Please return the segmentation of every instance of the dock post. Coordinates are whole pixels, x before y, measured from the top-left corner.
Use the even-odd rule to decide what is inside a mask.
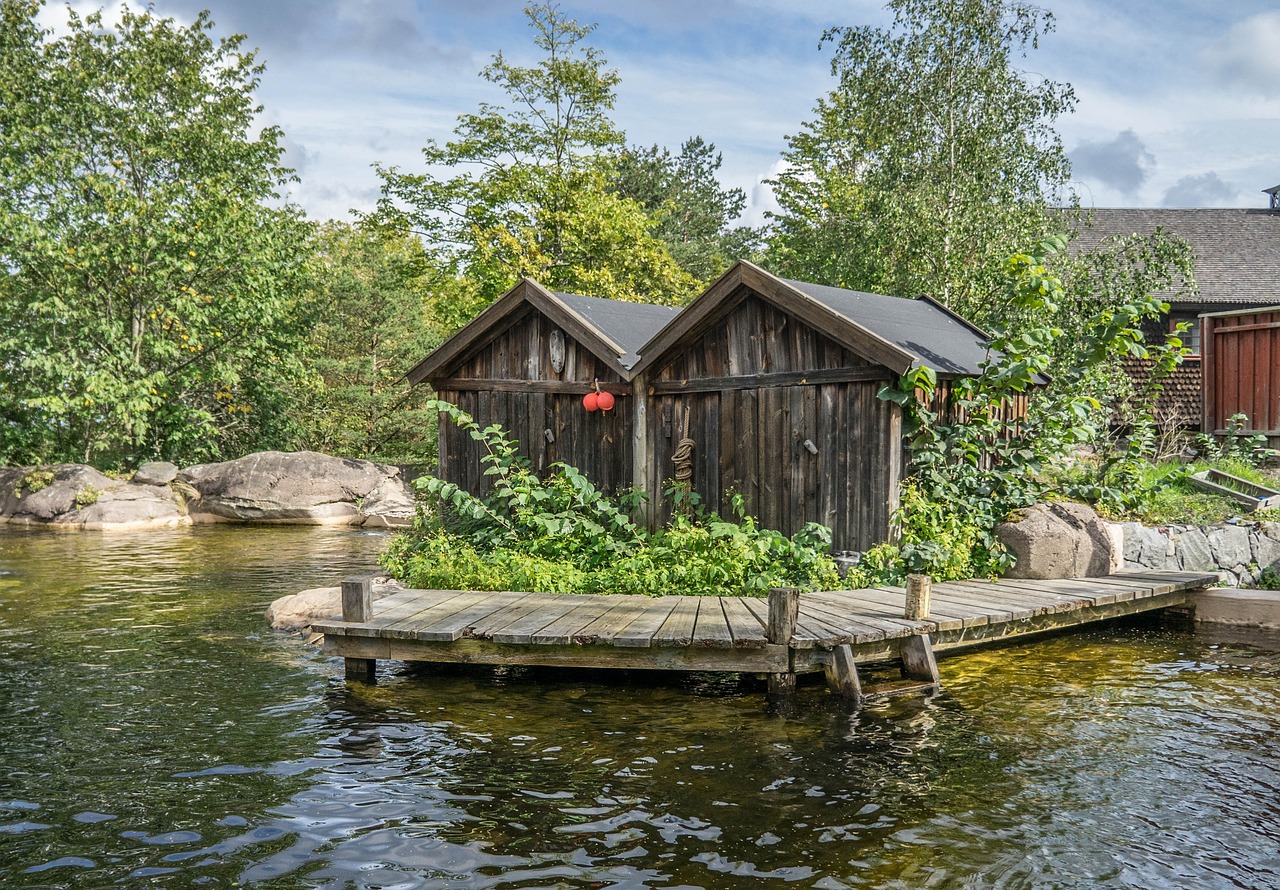
[[[910,574],[907,579],[904,617],[909,620],[927,620],[929,615],[931,592],[931,577],[926,574]]]
[[[835,647],[831,652],[831,659],[825,667],[826,677],[830,690],[848,701],[855,707],[862,707],[864,698],[851,645],[845,644]]]
[[[341,584],[342,614],[343,621],[362,623],[369,621],[372,617],[372,580],[368,577],[345,578]],[[373,681],[376,676],[376,660],[363,658],[345,658],[345,675],[348,680]]]
[[[796,588],[775,588],[770,590],[768,601],[769,621],[766,631],[766,636],[769,643],[788,646],[788,666],[792,668],[790,645],[798,619],[800,591]],[[796,673],[790,669],[786,672],[769,674],[768,691],[771,696],[788,696],[794,694],[796,687]]]

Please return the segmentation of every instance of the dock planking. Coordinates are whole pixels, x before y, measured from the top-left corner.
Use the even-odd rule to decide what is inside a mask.
[[[904,618],[906,591],[899,587],[800,593],[794,622],[786,637],[770,636],[770,602],[764,598],[679,596],[670,597],[423,590],[403,590],[376,602],[367,621],[330,620],[312,626],[324,636],[326,651],[354,661],[392,658],[397,660],[702,671],[745,671],[778,675],[826,671],[833,688],[854,688],[849,673],[855,663],[918,659],[923,642],[932,650],[949,650],[1085,624],[1187,603],[1195,591],[1216,584],[1217,575],[1194,572],[1123,572],[1100,578],[1044,581],[1013,579],[948,582],[933,585],[930,612],[922,621]]]

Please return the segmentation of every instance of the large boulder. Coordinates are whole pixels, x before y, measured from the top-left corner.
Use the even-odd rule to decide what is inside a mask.
[[[0,470],[0,521],[18,524],[36,524],[63,529],[120,530],[177,526],[189,522],[181,501],[168,486],[137,485],[115,480],[87,466],[68,464]]]
[[[1106,525],[1089,506],[1069,502],[1057,502],[1049,504],[1037,504],[1023,510],[1017,519],[998,525],[995,531],[997,537],[1016,559],[1016,564],[1005,576],[1011,578],[1036,579],[1052,579],[1094,577],[1108,575],[1113,564],[1111,535]]]
[[[180,468],[175,464],[165,461],[144,462],[133,475],[132,480],[135,484],[156,486],[163,485],[168,485],[176,479]]]
[[[316,621],[342,617],[341,587],[309,588],[295,594],[283,596],[272,602],[265,612],[265,617],[275,630],[298,630],[307,628]],[[402,588],[397,582],[388,578],[375,578],[372,587],[372,599],[376,601]]]
[[[361,507],[369,498],[373,504],[388,504],[388,515],[400,510],[406,501],[412,517],[412,497],[397,468],[360,460],[338,458],[314,452],[262,452],[228,462],[198,465],[179,472],[178,482],[191,486],[200,496],[189,507],[195,521],[244,521],[319,524],[366,524],[375,512],[362,512]]]

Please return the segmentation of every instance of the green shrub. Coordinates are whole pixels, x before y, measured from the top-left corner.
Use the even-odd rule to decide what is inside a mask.
[[[55,472],[51,470],[33,469],[22,476],[16,484],[13,492],[15,497],[20,498],[25,494],[33,494],[42,490],[52,484],[56,477]]]
[[[628,500],[605,497],[576,468],[556,463],[549,478],[540,480],[518,453],[516,444],[497,425],[484,428],[454,406],[441,401],[434,405],[485,447],[485,471],[495,482],[488,498],[476,497],[438,478],[426,476],[415,483],[440,509],[420,513],[413,528],[397,537],[382,557],[382,565],[406,585],[431,589],[517,590],[563,593],[735,595],[765,594],[771,587],[793,586],[808,590],[841,587],[835,564],[828,554],[830,531],[812,523],[792,537],[761,527],[743,511],[741,498],[735,496],[733,521],[705,511],[690,499],[667,526],[652,534],[630,521]]]
[[[97,488],[91,485],[87,485],[78,491],[75,497],[74,502],[77,509],[82,509],[95,503],[99,500],[101,493]]]

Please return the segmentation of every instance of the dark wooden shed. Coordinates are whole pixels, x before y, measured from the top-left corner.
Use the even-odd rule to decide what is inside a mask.
[[[648,393],[647,422],[637,427],[635,480],[653,499],[653,521],[660,522],[670,513],[671,503],[659,496],[678,468],[674,459],[682,439],[692,445],[692,487],[712,509],[727,510],[732,492],[743,495],[748,511],[766,526],[791,534],[811,520],[832,527],[835,550],[863,550],[888,538],[904,461],[901,409],[877,398],[877,392],[914,366],[928,366],[938,373],[942,398],[955,378],[980,373],[989,337],[931,298],[903,299],[781,279],[744,261],[736,265],[641,348],[642,359],[632,368],[633,384]]]
[[[520,442],[521,449],[539,473],[558,460],[572,463],[603,490],[613,492],[632,487],[634,424],[637,406],[630,380],[639,347],[676,316],[676,308],[557,293],[525,278],[406,374],[411,384],[429,383],[439,395],[473,416],[483,426],[499,423]],[[477,494],[487,490],[491,479],[483,475],[482,447],[450,423],[440,424],[438,476]],[[617,398],[614,411],[587,413],[581,398],[597,384]]]
[[[1207,313],[1200,316],[1203,377],[1202,402],[1202,430],[1218,434],[1225,433],[1227,420],[1235,414],[1247,415],[1249,428],[1268,437],[1271,447],[1280,446],[1280,308]]]

